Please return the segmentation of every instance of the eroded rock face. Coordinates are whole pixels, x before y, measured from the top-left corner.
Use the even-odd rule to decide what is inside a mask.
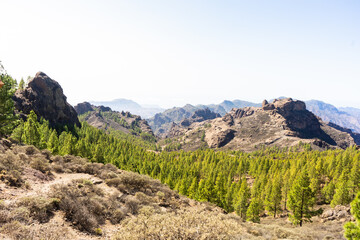
[[[234,108],[222,118],[217,118],[203,122],[188,122],[189,126],[181,128],[183,132],[184,138],[180,141],[187,141],[187,139],[196,139],[202,136],[199,132],[205,132],[205,137],[204,139],[210,148],[240,149],[247,151],[257,150],[259,146],[274,146],[285,147],[295,146],[301,142],[310,144],[315,149],[346,148],[355,144],[354,139],[351,134],[334,128],[328,125],[309,111],[307,110],[304,102],[290,99],[275,100],[271,103],[264,101],[261,107],[247,107],[238,109]],[[177,133],[177,137],[181,136]]]
[[[190,126],[192,123],[197,122],[202,122],[208,120],[214,119],[222,116],[218,113],[213,112],[208,108],[204,108],[206,109],[202,109],[196,110],[194,114],[189,118],[185,119],[182,121],[180,123],[181,126],[186,127]]]
[[[42,72],[38,72],[35,77],[31,79],[24,90],[18,90],[15,94],[13,98],[16,110],[20,112],[22,117],[26,118],[27,113],[28,115],[32,109],[36,113],[38,117],[42,117],[50,122],[48,123],[54,127],[60,125],[76,126],[80,127],[81,126],[74,108],[68,103],[61,87],[59,83],[52,79]]]
[[[214,148],[219,148],[224,146],[232,140],[235,136],[235,130],[231,129],[227,129],[224,131],[222,131],[213,136],[208,142],[209,147]]]

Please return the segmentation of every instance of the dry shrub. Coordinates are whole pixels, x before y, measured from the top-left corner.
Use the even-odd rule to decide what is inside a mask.
[[[137,199],[131,196],[128,196],[125,200],[125,205],[129,213],[130,212],[132,214],[137,214],[138,211],[141,205],[141,202]]]
[[[28,228],[17,221],[13,221],[11,222],[6,223],[0,228],[0,232],[10,237],[15,240],[29,239],[29,234],[30,232]]]
[[[65,212],[66,218],[74,224],[78,229],[82,231],[86,231],[91,233],[95,233],[95,229],[99,227],[99,225],[104,223],[107,218],[110,214],[109,212],[111,203],[108,202],[104,196],[103,190],[94,185],[90,182],[86,180],[75,180],[72,184],[55,186],[52,190],[51,195],[56,198],[60,199],[59,208]]]
[[[35,147],[31,145],[27,145],[29,146],[25,146],[25,153],[28,155],[33,155],[41,152]]]
[[[135,198],[140,201],[143,205],[146,205],[151,204],[155,202],[155,199],[152,197],[145,194],[141,192],[137,192],[135,195]]]
[[[119,209],[115,209],[112,214],[110,218],[110,222],[113,224],[117,224],[121,222],[125,217],[126,215],[123,210]]]
[[[57,173],[64,173],[64,169],[63,165],[58,164],[54,164],[53,166],[52,164],[52,170],[56,172]]]
[[[35,157],[37,158],[33,158],[30,164],[31,167],[42,172],[43,173],[49,174],[51,169],[48,160],[43,157]]]
[[[256,239],[255,237],[247,233],[243,226],[240,223],[240,219],[235,220],[233,219],[221,218],[221,215],[215,213],[192,211],[180,211],[177,213],[172,212],[163,214],[156,212],[156,210],[148,206],[140,209],[136,218],[128,218],[123,221],[121,225],[122,229],[115,237],[116,240],[129,239]]]
[[[48,199],[41,197],[28,197],[20,200],[18,204],[19,207],[25,207],[29,210],[31,218],[41,223],[43,223],[48,222],[53,215],[53,212],[56,208],[58,204],[58,199]]]
[[[4,183],[8,185],[17,187],[21,186],[24,182],[21,176],[24,169],[23,167],[24,163],[19,158],[19,157],[8,151],[4,154],[0,154],[0,180],[5,182]]]
[[[0,228],[0,232],[5,235],[11,239],[18,240],[30,239],[35,240],[45,240],[43,239],[50,240],[67,239],[71,239],[74,237],[69,231],[66,227],[62,227],[54,223],[40,224],[33,224],[29,226],[24,225],[17,221],[12,221],[5,224]]]

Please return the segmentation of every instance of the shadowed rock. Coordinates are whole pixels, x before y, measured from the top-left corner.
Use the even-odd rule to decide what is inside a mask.
[[[28,82],[27,87],[23,90],[17,90],[13,98],[16,110],[21,113],[21,115],[24,119],[33,109],[39,118],[42,117],[47,120],[51,126],[67,125],[71,127],[75,125],[79,127],[81,126],[74,108],[68,103],[61,87],[59,83],[52,79],[42,72],[38,72],[35,77]]]

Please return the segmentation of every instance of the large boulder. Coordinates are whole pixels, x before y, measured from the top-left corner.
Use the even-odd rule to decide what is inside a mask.
[[[48,123],[53,127],[66,125],[71,127],[75,125],[80,127],[81,125],[78,119],[75,109],[68,103],[61,87],[59,83],[52,79],[42,72],[38,72],[34,78],[30,80],[24,90],[17,90],[13,98],[16,109],[24,119],[33,109],[39,118],[42,117],[50,122]]]

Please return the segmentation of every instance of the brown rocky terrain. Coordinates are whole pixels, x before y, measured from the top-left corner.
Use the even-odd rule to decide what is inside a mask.
[[[111,129],[115,130],[120,131],[127,134],[132,133],[136,135],[143,133],[141,132],[147,133],[154,136],[152,130],[148,124],[146,120],[142,120],[140,116],[134,115],[128,112],[123,112],[112,111],[111,108],[102,106],[95,106],[87,102],[76,104],[75,109],[78,114],[81,120],[85,121],[89,124],[99,129]]]
[[[337,148],[335,147],[345,148],[356,144],[350,133],[329,126],[311,112],[307,110],[304,102],[290,99],[275,100],[271,103],[264,101],[261,107],[248,107],[237,109],[233,109],[223,117],[205,121],[199,123],[195,122],[190,125],[185,127],[180,125],[174,124],[170,130],[169,137],[181,142],[186,149],[192,150],[201,147],[205,143],[211,148],[238,149],[240,150],[251,151],[261,146],[275,146],[284,147],[297,145],[301,142],[305,143],[309,143],[316,149]]]
[[[349,207],[338,206],[334,208],[326,207],[322,215],[312,218],[313,223],[305,223],[303,227],[292,226],[285,215],[278,218],[269,217],[262,218],[260,224],[244,222],[233,213],[227,214],[221,209],[209,203],[195,201],[180,195],[158,181],[143,175],[120,170],[110,164],[91,163],[87,159],[71,156],[52,156],[47,150],[41,151],[31,146],[23,146],[14,144],[6,140],[0,140],[0,239],[186,239],[344,239],[342,225],[347,221],[353,220],[349,213]]]
[[[52,79],[43,72],[38,72],[28,83],[24,90],[17,90],[13,98],[16,110],[19,112],[22,118],[26,118],[26,116],[33,109],[39,118],[42,117],[49,121],[50,125],[53,127],[60,125],[67,125],[71,127],[75,125],[81,127],[75,110],[67,101],[62,89],[58,82]]]

